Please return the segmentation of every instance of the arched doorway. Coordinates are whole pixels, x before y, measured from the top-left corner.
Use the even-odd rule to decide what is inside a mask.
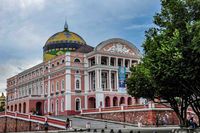
[[[21,114],[21,102],[19,105],[19,111]]]
[[[129,96],[127,101],[128,105],[132,105],[132,98],[130,97]]]
[[[42,115],[42,103],[41,102],[37,102],[36,105],[36,115]]]
[[[80,111],[81,107],[80,99],[78,97],[76,100],[76,111]]]
[[[23,106],[23,113],[26,113],[26,103],[24,101]]]
[[[51,101],[51,111],[53,114],[54,110],[54,101]]]
[[[96,99],[94,97],[90,97],[88,100],[88,108],[96,108]]]
[[[108,95],[105,99],[105,107],[110,107],[110,97]]]
[[[120,105],[125,104],[125,99],[126,98],[122,97],[120,99]]]
[[[113,106],[118,106],[118,99],[119,98],[115,97],[113,99]]]
[[[13,111],[13,105],[11,105],[11,111]]]
[[[17,111],[17,104],[15,104],[15,110],[13,111]]]
[[[59,113],[58,114],[59,110],[59,102],[57,98],[56,102],[56,106],[55,115],[58,115]]]

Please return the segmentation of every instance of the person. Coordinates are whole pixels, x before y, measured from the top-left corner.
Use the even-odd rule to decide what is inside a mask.
[[[45,132],[49,131],[48,130],[48,127],[49,125],[47,121],[45,121],[44,128],[45,128]]]
[[[190,125],[190,127],[194,129],[194,128],[198,127],[195,125],[197,125],[194,121],[193,117],[191,117],[189,121]]]
[[[40,130],[40,126],[38,121],[36,124],[36,130],[39,131]]]
[[[66,123],[66,129],[68,129],[70,125],[70,121],[69,118],[67,118]]]
[[[90,129],[91,128],[91,124],[92,123],[88,122],[86,124],[86,129]]]

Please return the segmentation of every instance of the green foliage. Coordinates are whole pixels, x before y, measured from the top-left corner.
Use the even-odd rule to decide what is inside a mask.
[[[179,118],[182,125],[185,125],[187,108],[189,105],[193,103],[200,94],[200,27],[200,0],[161,0],[162,7],[161,12],[156,14],[154,17],[154,22],[157,27],[149,29],[146,33],[146,39],[143,45],[144,49],[144,55],[143,62],[136,67],[131,70],[132,74],[128,81],[128,93],[134,96],[139,97],[144,97],[153,99],[159,97],[166,100],[171,106],[174,110]],[[198,116],[200,113],[196,111]]]
[[[137,97],[144,97],[150,99],[152,99],[154,97],[155,89],[152,82],[151,77],[149,70],[144,67],[143,64],[139,64],[138,66],[131,69],[131,71],[135,74],[131,75],[131,77],[127,80],[128,92],[129,94],[134,96]],[[150,90],[151,90],[149,93],[145,93]],[[134,88],[134,92],[132,89],[130,88]]]

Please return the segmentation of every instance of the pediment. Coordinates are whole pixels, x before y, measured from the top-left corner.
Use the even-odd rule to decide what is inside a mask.
[[[131,55],[135,55],[134,51],[126,45],[121,43],[114,43],[107,45],[104,47],[103,47],[102,51],[107,52],[119,54]]]
[[[121,55],[125,55],[137,57],[140,57],[140,55],[139,51],[133,44],[128,41],[118,38],[112,38],[114,39],[109,39],[105,41],[104,41],[98,45],[95,49],[97,51],[113,54]]]

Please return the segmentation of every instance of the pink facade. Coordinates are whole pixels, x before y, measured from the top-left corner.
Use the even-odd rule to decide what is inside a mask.
[[[58,55],[51,59],[43,62],[12,77],[7,80],[7,109],[10,111],[16,111],[26,113],[34,112],[43,115],[47,114],[58,115],[67,115],[79,113],[83,109],[118,106],[125,105],[133,105],[141,102],[127,94],[126,89],[126,84],[124,88],[120,83],[121,81],[119,69],[123,67],[125,79],[130,75],[130,70],[129,68],[137,64],[140,60],[140,55],[138,49],[131,43],[122,39],[115,38],[104,41],[88,52],[86,48],[80,48],[75,51],[69,51],[63,54]]]

